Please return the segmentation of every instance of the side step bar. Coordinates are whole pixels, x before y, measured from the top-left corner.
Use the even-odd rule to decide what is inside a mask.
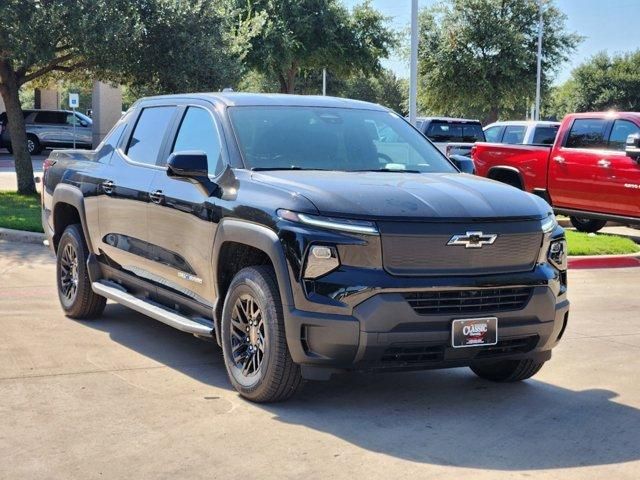
[[[210,337],[214,336],[213,328],[213,323],[205,319],[194,320],[178,313],[136,297],[130,294],[118,287],[109,285],[107,282],[101,281],[92,282],[92,289],[96,294],[100,295],[164,323],[181,331],[201,336]]]

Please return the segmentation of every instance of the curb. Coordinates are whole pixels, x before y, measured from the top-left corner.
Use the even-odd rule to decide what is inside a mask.
[[[590,269],[613,268],[619,268],[640,267],[640,254],[636,253],[620,255],[579,256],[568,256],[568,265],[569,269]]]
[[[36,244],[42,245],[46,238],[45,233],[32,232],[3,228],[0,227],[0,240],[23,243]]]

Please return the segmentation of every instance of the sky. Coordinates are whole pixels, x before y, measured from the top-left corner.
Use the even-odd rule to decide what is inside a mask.
[[[558,84],[569,78],[571,70],[598,52],[619,53],[640,49],[640,29],[638,25],[640,17],[640,0],[555,0],[556,6],[567,15],[567,29],[586,37],[569,61],[561,66],[554,83]],[[386,16],[391,17],[394,28],[401,30],[408,28],[410,21],[411,0],[373,0],[372,4]],[[385,61],[384,66],[393,69],[399,76],[408,77],[408,62],[396,57]],[[419,0],[420,8],[432,5],[438,0]],[[348,8],[362,2],[361,0],[342,0]]]

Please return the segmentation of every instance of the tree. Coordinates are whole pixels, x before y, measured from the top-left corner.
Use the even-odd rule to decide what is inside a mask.
[[[548,109],[549,113],[561,117],[571,112],[604,111],[612,109],[623,111],[640,111],[640,50],[630,53],[610,56],[603,52],[596,55],[573,70],[570,79],[554,90]]]
[[[534,0],[447,0],[442,4],[423,10],[420,17],[420,42],[421,107],[430,113],[481,117],[487,122],[495,121],[503,114],[511,114],[517,107],[521,111],[527,97],[534,98],[535,92],[538,27],[538,2]],[[581,40],[577,34],[567,32],[565,26],[566,16],[555,7],[552,0],[544,0],[544,32],[542,66],[543,87],[547,89],[553,75]]]
[[[174,0],[4,0],[0,5],[0,92],[5,104],[15,160],[19,193],[35,193],[35,187],[30,157],[26,148],[26,136],[19,95],[21,87],[30,82],[60,75],[96,76],[104,80],[148,86],[156,91],[221,88],[237,77],[242,54],[234,49],[226,30],[228,14],[216,0],[185,2]],[[242,31],[236,38],[242,40]]]
[[[386,25],[386,19],[367,2],[355,8],[350,12],[341,5],[338,0],[236,0],[236,6],[244,10],[239,23],[251,21],[260,26],[249,40],[250,47],[246,59],[249,67],[278,82],[281,93],[294,93],[298,76],[301,71],[319,71],[326,68],[337,74],[346,75],[356,72],[367,74],[377,73],[381,70],[380,59],[388,56],[396,41],[395,35]]]

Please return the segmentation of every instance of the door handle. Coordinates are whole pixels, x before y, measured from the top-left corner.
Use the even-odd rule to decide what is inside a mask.
[[[162,203],[164,199],[164,195],[162,191],[163,190],[157,190],[153,192],[149,193],[150,199],[153,203],[160,204]]]
[[[609,168],[611,164],[611,162],[605,159],[600,159],[597,163],[599,167],[605,168]]]
[[[565,161],[564,157],[560,156],[556,156],[552,158],[554,159],[553,160],[558,163],[561,164],[565,163]]]
[[[115,184],[112,180],[107,180],[101,183],[104,193],[105,193],[109,195],[113,192],[115,188]]]

